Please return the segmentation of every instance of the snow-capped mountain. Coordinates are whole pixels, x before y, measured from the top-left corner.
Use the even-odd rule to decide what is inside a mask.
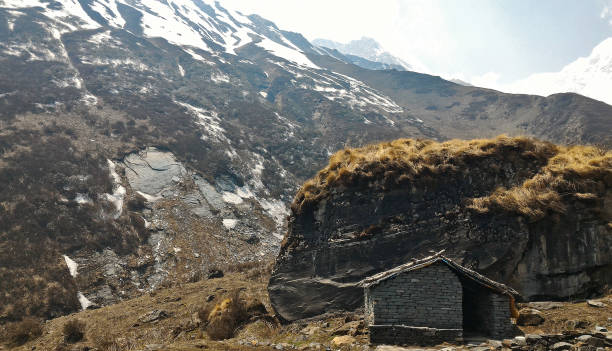
[[[559,72],[540,73],[532,75],[509,85],[500,87],[500,90],[515,93],[532,94],[546,96],[557,93],[571,92],[580,94],[612,105],[612,38],[607,38],[595,47],[592,51],[589,56],[579,58],[566,66]]]
[[[59,2],[51,2],[40,0],[2,0],[0,5],[8,9],[41,8],[40,14],[53,21],[54,28],[60,35],[80,30],[107,28],[125,29],[133,34],[151,38],[159,37],[185,48],[198,49],[211,53],[220,52],[235,54],[235,49],[252,42],[278,56],[306,66],[315,67],[302,53],[300,49],[283,35],[274,25],[256,16],[249,18],[236,11],[224,8],[218,2],[207,0],[183,1],[171,0],[167,1],[149,0],[98,0],[88,1],[66,0]],[[13,27],[14,20],[9,20],[9,29]]]
[[[0,246],[1,268],[0,319],[14,320],[27,313],[49,318],[93,304],[105,304],[155,289],[163,284],[198,279],[210,268],[275,256],[285,232],[288,206],[297,188],[326,163],[330,155],[344,147],[403,137],[442,139],[491,136],[503,133],[528,134],[563,142],[609,142],[610,107],[576,95],[562,95],[549,98],[505,94],[479,88],[461,86],[434,76],[407,71],[366,69],[352,63],[340,52],[315,46],[298,33],[287,32],[257,15],[246,15],[209,0],[0,0],[0,221]],[[374,57],[385,56],[372,47]]]
[[[399,58],[384,50],[380,44],[374,39],[366,37],[357,40],[353,40],[347,43],[340,43],[335,41],[324,39],[314,39],[312,43],[322,48],[327,48],[336,50],[345,55],[353,63],[359,66],[370,69],[391,69],[422,72],[426,71],[421,64],[415,62],[409,63]]]

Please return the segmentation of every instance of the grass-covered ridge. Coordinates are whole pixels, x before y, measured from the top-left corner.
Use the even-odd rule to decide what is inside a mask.
[[[466,200],[470,208],[481,213],[499,209],[524,215],[531,220],[541,219],[549,211],[563,213],[566,209],[566,203],[569,198],[596,199],[612,188],[612,151],[592,146],[561,146],[527,137],[508,137],[503,135],[493,139],[453,140],[442,142],[427,140],[403,139],[339,151],[331,157],[328,165],[301,187],[292,204],[292,210],[297,213],[325,198],[333,188],[346,187],[378,187],[385,189],[404,186],[415,181],[444,181],[443,175],[458,172],[468,174],[472,168],[484,166],[483,159],[487,159],[487,167],[498,168],[502,172],[502,162],[520,162],[521,167],[526,163],[536,168],[531,177],[509,188],[500,187],[486,196]]]

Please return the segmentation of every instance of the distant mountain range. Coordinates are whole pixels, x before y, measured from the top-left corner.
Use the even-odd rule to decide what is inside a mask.
[[[313,44],[322,48],[327,48],[339,51],[348,58],[350,62],[364,68],[377,70],[384,69],[394,69],[402,71],[413,71],[422,72],[422,68],[417,64],[413,63],[409,63],[399,58],[384,50],[380,44],[372,38],[364,37],[358,40],[353,40],[345,44],[330,40],[324,39],[316,39],[312,41]]]
[[[541,95],[546,96],[559,93],[575,93],[612,104],[612,38],[608,38],[596,46],[588,57],[582,57],[567,65],[560,72],[537,73],[507,85],[490,85],[482,87],[497,89],[508,93]],[[426,71],[422,65],[416,63],[409,63],[384,50],[378,42],[371,38],[364,37],[344,44],[335,41],[324,39],[316,39],[311,42],[322,50],[330,50],[327,54],[364,68],[375,70],[381,70],[390,69],[421,72]],[[454,79],[449,80],[455,83],[466,86],[475,85],[465,80]]]

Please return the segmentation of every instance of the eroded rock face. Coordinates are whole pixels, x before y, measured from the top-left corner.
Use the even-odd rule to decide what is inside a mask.
[[[332,188],[324,199],[298,213],[294,210],[289,220],[289,228],[269,284],[270,299],[277,313],[286,320],[294,320],[337,310],[351,310],[363,305],[363,291],[355,284],[365,277],[407,262],[411,259],[429,255],[431,251],[446,250],[446,255],[496,280],[510,285],[528,299],[541,298],[560,299],[570,296],[585,296],[599,292],[606,284],[612,283],[612,229],[607,223],[611,220],[602,214],[604,198],[609,198],[610,192],[597,200],[572,200],[568,202],[567,215],[551,215],[534,223],[518,215],[507,213],[478,214],[467,208],[466,199],[483,196],[500,186],[510,187],[533,175],[539,165],[527,160],[504,161],[501,167],[494,167],[484,158],[480,164],[471,165],[470,170],[454,170],[418,179],[402,186],[388,187],[377,185]]]
[[[141,241],[132,251],[121,252],[107,248],[98,251],[84,250],[72,253],[79,272],[73,274],[74,282],[83,296],[96,305],[106,305],[156,289],[167,283],[194,281],[205,277],[210,268],[246,261],[251,261],[277,253],[280,240],[277,235],[279,225],[274,215],[267,207],[273,199],[257,189],[253,180],[237,184],[228,176],[206,179],[183,164],[173,153],[153,147],[148,147],[128,154],[120,160],[108,161],[115,189],[121,188],[121,205],[114,209],[118,218],[128,217],[130,221],[140,223],[138,235]]]
[[[171,153],[162,151],[151,146],[140,152],[130,154],[126,156],[123,163],[125,166],[125,174],[132,188],[150,196],[155,196],[161,193],[163,190],[171,188],[185,175],[186,171],[182,164],[176,160]]]

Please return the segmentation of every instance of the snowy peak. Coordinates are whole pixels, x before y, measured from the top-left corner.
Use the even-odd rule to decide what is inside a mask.
[[[509,92],[533,94],[545,96],[557,93],[571,92],[580,94],[612,105],[612,38],[607,38],[595,47],[592,51],[589,56],[579,58],[567,65],[558,72],[537,73],[512,84],[507,87],[501,87],[500,90]]]
[[[316,68],[304,55],[304,51],[316,52],[316,49],[301,36],[279,30],[275,24],[256,15],[246,16],[239,12],[222,7],[217,1],[203,0],[184,1],[180,0],[66,0],[51,2],[43,0],[0,0],[0,7],[18,10],[33,8],[42,9],[42,14],[55,22],[54,28],[58,28],[61,34],[68,32],[105,27],[124,29],[136,35],[150,38],[159,37],[179,46],[203,50],[213,54],[229,54],[236,55],[236,49],[252,43],[275,55],[304,66]],[[284,33],[291,34],[288,39]]]
[[[353,63],[359,66],[370,69],[385,69],[408,70],[413,71],[418,70],[416,65],[412,65],[384,50],[380,44],[374,39],[366,37],[360,39],[351,41],[345,44],[325,39],[314,39],[312,43],[322,48],[327,48],[336,50],[343,54]]]

